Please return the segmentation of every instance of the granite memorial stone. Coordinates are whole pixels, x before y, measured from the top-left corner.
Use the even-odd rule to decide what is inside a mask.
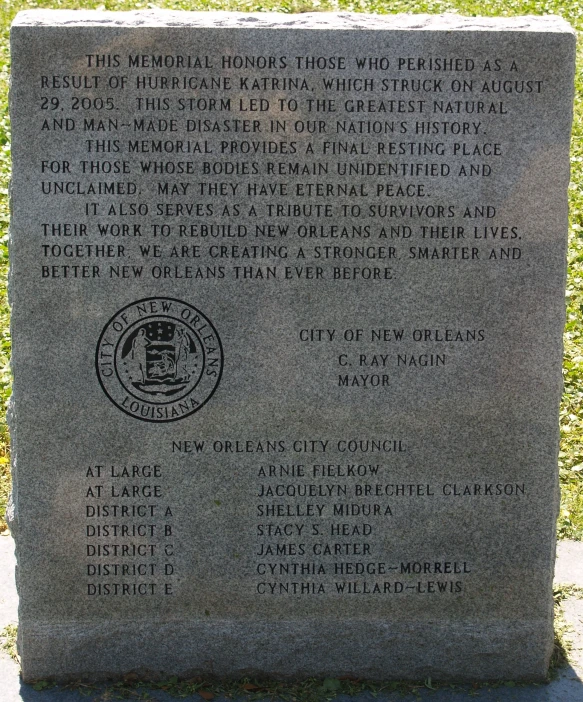
[[[552,594],[558,490],[557,461],[575,34],[563,20],[551,17],[490,19],[435,16],[302,15],[147,12],[28,11],[18,15],[12,29],[11,105],[13,156],[10,299],[13,307],[14,391],[11,415],[14,455],[13,530],[16,538],[20,603],[19,643],[24,679],[175,675],[355,676],[374,679],[536,680],[545,677],[553,642]]]

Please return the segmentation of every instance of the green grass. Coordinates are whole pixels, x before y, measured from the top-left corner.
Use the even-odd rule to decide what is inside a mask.
[[[562,605],[566,599],[570,598],[583,599],[583,588],[572,584],[556,584],[553,590],[554,608],[554,646],[548,673],[550,679],[556,678],[559,669],[563,667],[568,663],[573,643],[572,639],[573,627],[566,621],[563,610]]]
[[[374,697],[392,694],[391,699],[421,700],[421,691],[448,690],[452,692],[465,693],[468,698],[480,697],[480,693],[506,687],[523,687],[527,684],[510,681],[499,681],[487,683],[460,684],[435,682],[430,678],[417,682],[394,681],[377,683],[347,677],[319,679],[313,678],[292,682],[246,679],[234,681],[205,680],[199,677],[184,680],[176,677],[155,681],[139,680],[137,675],[130,674],[117,683],[101,686],[79,683],[72,683],[60,689],[76,690],[85,696],[89,702],[99,702],[105,700],[145,700],[153,702],[158,699],[156,691],[162,690],[172,697],[209,702],[217,698],[253,702],[266,699],[284,702],[326,702],[342,695],[356,696],[368,692]],[[56,687],[50,680],[40,680],[32,683],[33,689],[40,691]],[[538,684],[528,684],[529,688],[538,687]]]
[[[179,10],[219,10],[299,12],[314,11],[348,11],[374,13],[419,12],[455,12],[466,15],[484,15],[495,16],[557,14],[569,21],[580,33],[577,67],[577,90],[571,160],[572,164],[569,264],[567,295],[567,322],[565,334],[564,393],[561,409],[561,424],[562,440],[559,460],[562,500],[558,528],[559,538],[583,539],[583,218],[583,3],[579,0],[336,0],[164,0],[155,3],[130,0],[8,0],[0,5],[0,417],[4,416],[10,389],[9,359],[10,339],[8,324],[9,314],[6,298],[8,205],[7,191],[10,174],[9,122],[7,107],[9,60],[8,38],[10,22],[19,10],[39,7],[126,10],[158,7]],[[3,518],[9,491],[8,434],[5,422],[0,419],[0,532],[6,527]]]
[[[16,640],[17,638],[17,625],[13,624],[8,624],[0,633],[0,648],[6,652],[15,662],[19,662]]]

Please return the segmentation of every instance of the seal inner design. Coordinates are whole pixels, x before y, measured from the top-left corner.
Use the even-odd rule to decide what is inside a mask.
[[[204,346],[195,333],[179,320],[159,316],[151,318],[144,322],[136,324],[125,333],[118,342],[116,350],[116,366],[121,384],[135,397],[153,402],[162,403],[178,399],[184,396],[194,389],[201,377],[205,362]]]

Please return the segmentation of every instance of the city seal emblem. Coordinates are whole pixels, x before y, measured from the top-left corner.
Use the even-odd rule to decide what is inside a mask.
[[[152,297],[133,302],[118,311],[106,324],[99,338],[95,358],[97,377],[106,395],[120,410],[137,419],[152,422],[168,422],[182,419],[200,410],[209,400],[219,385],[223,366],[223,349],[217,330],[206,316],[192,305],[176,299],[163,297]]]

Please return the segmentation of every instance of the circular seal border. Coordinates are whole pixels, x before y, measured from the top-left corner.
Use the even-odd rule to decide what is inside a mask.
[[[153,296],[134,301],[117,310],[113,316],[106,322],[98,338],[95,354],[95,369],[98,381],[105,395],[116,408],[134,419],[155,424],[162,424],[181,420],[194,414],[203,408],[215,393],[221,382],[223,373],[224,361],[224,350],[220,336],[216,328],[207,315],[193,305],[177,298],[165,296]],[[213,331],[217,341],[220,353],[220,361],[217,380],[212,390],[204,400],[196,408],[177,417],[155,419],[137,415],[120,406],[116,400],[111,396],[102,379],[99,364],[99,353],[103,339],[108,329],[117,317],[126,310],[140,304],[162,300],[173,302],[191,309],[203,318]],[[118,370],[114,363],[114,369],[117,377]],[[163,313],[151,316],[165,316]],[[165,406],[163,403],[158,406]]]

